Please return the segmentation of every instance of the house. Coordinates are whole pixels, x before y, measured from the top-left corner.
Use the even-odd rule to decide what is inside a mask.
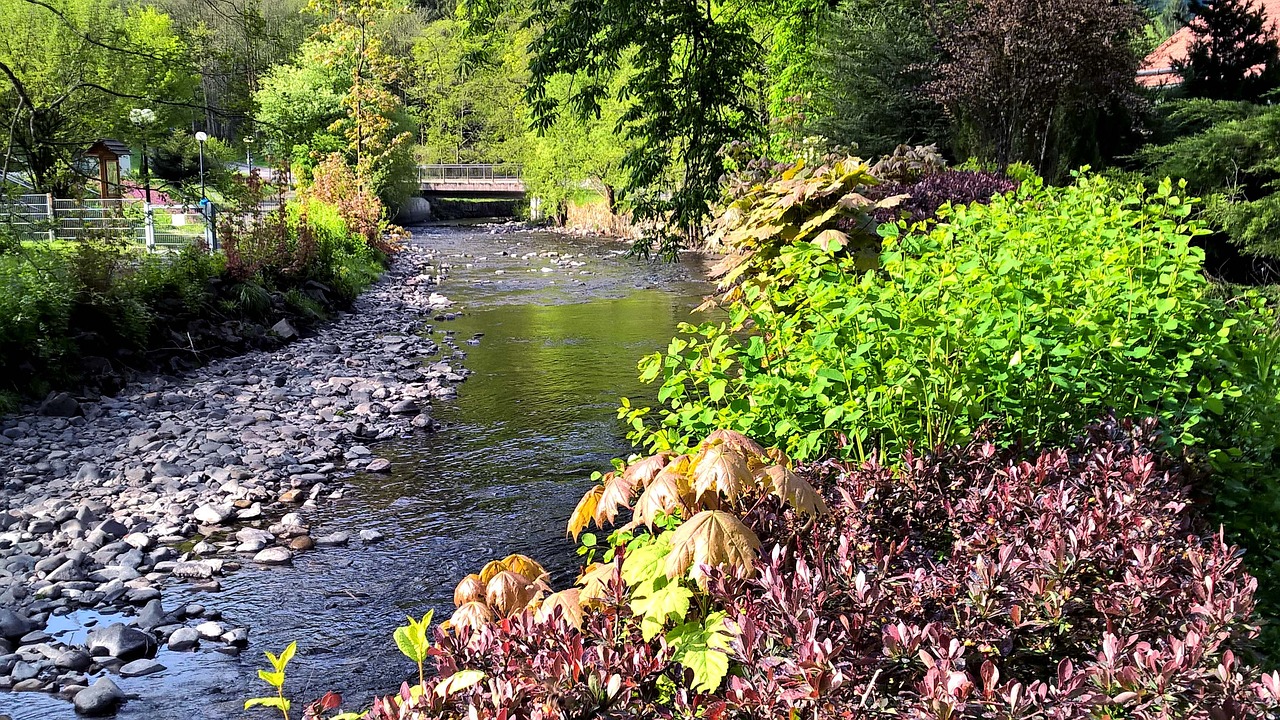
[[[131,149],[125,144],[117,140],[109,139],[101,139],[94,143],[85,153],[81,165],[89,181],[91,189],[95,183],[100,198],[119,198],[122,193],[121,177],[131,171]]]
[[[1182,79],[1176,69],[1176,65],[1186,60],[1195,38],[1193,27],[1196,21],[1192,20],[1192,24],[1182,28],[1159,46],[1145,58],[1137,74],[1136,80],[1139,85],[1150,88],[1160,88],[1173,87],[1181,84]],[[1273,31],[1280,32],[1280,0],[1254,0],[1261,3]]]

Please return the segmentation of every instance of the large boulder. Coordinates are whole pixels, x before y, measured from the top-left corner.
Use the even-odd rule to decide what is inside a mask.
[[[0,638],[12,641],[16,641],[25,635],[37,629],[36,624],[26,617],[10,609],[0,608]]]
[[[88,716],[99,716],[112,714],[125,698],[125,694],[121,690],[112,680],[106,677],[101,677],[93,685],[77,693],[74,699],[74,705],[76,713]]]
[[[151,656],[157,644],[151,635],[120,623],[114,624],[90,633],[88,646],[92,655],[106,655],[125,660],[129,660]]]
[[[72,417],[80,414],[80,403],[68,393],[61,393],[51,393],[39,407],[38,414],[43,416],[64,417]]]

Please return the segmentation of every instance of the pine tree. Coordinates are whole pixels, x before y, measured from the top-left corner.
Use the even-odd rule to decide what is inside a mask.
[[[1268,91],[1280,86],[1280,48],[1264,8],[1258,0],[1194,0],[1191,7],[1197,19],[1191,25],[1195,37],[1189,50],[1187,59],[1176,67],[1183,78],[1183,90],[1189,96],[1228,100],[1255,100]]]

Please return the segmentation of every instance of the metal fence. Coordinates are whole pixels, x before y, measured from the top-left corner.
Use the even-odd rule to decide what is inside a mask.
[[[419,182],[457,181],[468,182],[481,181],[516,181],[522,178],[522,167],[514,164],[434,164],[434,165],[419,165]]]
[[[80,240],[96,237],[124,238],[155,251],[180,249],[198,241],[202,241],[216,249],[212,205],[207,219],[198,206],[150,204],[141,199],[127,198],[92,199],[63,199],[45,195],[21,195],[0,200],[0,224],[27,240]]]

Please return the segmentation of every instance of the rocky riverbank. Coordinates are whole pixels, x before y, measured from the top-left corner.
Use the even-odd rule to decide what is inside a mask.
[[[368,447],[377,441],[432,429],[431,400],[452,396],[467,372],[451,364],[457,349],[450,332],[437,334],[431,323],[451,319],[447,299],[431,291],[438,279],[430,252],[410,245],[353,308],[316,332],[273,352],[256,352],[215,362],[183,376],[157,376],[131,386],[115,397],[89,401],[65,395],[52,397],[37,411],[0,420],[0,690],[53,692],[74,701],[78,713],[109,714],[125,696],[108,675],[127,677],[164,670],[153,658],[157,648],[235,652],[247,643],[249,628],[223,623],[212,593],[207,604],[166,607],[161,593],[168,582],[189,582],[216,594],[220,576],[248,563],[279,564],[324,545],[378,542],[377,531],[326,534],[308,525],[308,508],[343,495],[343,474],[386,471],[389,464]],[[83,644],[69,647],[44,632],[47,619],[82,608],[119,612],[121,622],[99,625]]]

